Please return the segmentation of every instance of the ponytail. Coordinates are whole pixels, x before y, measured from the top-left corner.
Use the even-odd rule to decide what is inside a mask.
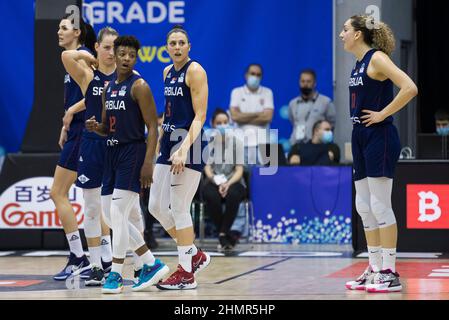
[[[382,51],[386,54],[390,56],[393,52],[395,48],[395,38],[393,33],[391,29],[387,24],[383,22],[379,22],[375,23],[373,16],[361,15],[351,16],[351,24],[355,31],[361,31],[362,33],[364,42],[368,45],[374,48]]]

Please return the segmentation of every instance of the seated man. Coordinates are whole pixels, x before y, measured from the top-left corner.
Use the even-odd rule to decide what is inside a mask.
[[[312,134],[312,140],[307,143],[298,143],[293,146],[288,156],[289,164],[310,166],[315,165],[330,165],[339,163],[340,159],[340,151],[337,145],[332,143],[333,139],[333,134],[331,124],[325,120],[319,120],[313,125]]]
[[[212,127],[216,129],[213,139],[209,144],[209,148],[212,150],[208,163],[204,169],[206,180],[203,185],[202,190],[206,213],[210,215],[217,229],[219,241],[219,248],[229,250],[233,248],[235,244],[234,238],[230,234],[230,229],[237,215],[240,203],[244,199],[246,191],[243,179],[243,153],[244,149],[241,141],[232,135],[232,131],[228,125],[229,121],[228,113],[221,109],[217,109],[214,113],[212,119]]]

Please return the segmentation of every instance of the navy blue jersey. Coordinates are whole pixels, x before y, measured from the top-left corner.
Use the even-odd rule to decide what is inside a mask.
[[[64,80],[64,109],[66,110],[84,98],[82,92],[80,88],[74,79],[67,73]],[[80,123],[84,123],[85,111],[74,114],[71,124],[70,128],[75,127],[81,127]],[[81,46],[76,50],[84,50],[92,54],[92,53],[88,48]]]
[[[109,75],[104,74],[98,70],[95,70],[93,79],[89,84],[85,94],[85,103],[86,107],[85,114],[85,120],[89,119],[93,116],[95,116],[97,122],[101,123],[102,119],[102,111],[103,107],[102,98],[102,94],[104,89],[116,76],[115,72]],[[89,132],[84,128],[83,136],[87,138],[94,139],[104,139],[104,137],[100,136],[94,132]]]
[[[168,159],[175,150],[175,146],[179,147],[182,140],[186,135],[189,130],[195,116],[190,89],[185,82],[187,71],[193,60],[189,60],[180,70],[176,71],[173,65],[165,79],[164,85],[165,107],[164,122],[162,126],[164,133],[161,141],[160,148],[161,156],[157,162],[164,164],[168,164]],[[199,171],[203,165],[202,160],[201,153],[205,146],[205,143],[201,142],[201,149],[197,150],[191,146],[189,163],[194,165],[186,166]],[[174,131],[179,129],[184,129],[179,135],[175,133],[177,140],[171,141],[170,136]],[[203,128],[201,134],[197,139],[201,139],[203,135]],[[199,165],[197,169],[195,165]]]
[[[105,104],[108,133],[107,145],[110,146],[121,145],[136,142],[145,142],[145,123],[138,103],[132,98],[131,91],[133,85],[135,81],[141,78],[141,76],[133,73],[125,80],[119,83],[115,80],[110,82],[107,87],[105,95]]]
[[[365,109],[378,112],[385,108],[393,99],[393,82],[389,79],[382,81],[374,80],[368,76],[367,71],[370,62],[373,55],[377,50],[375,49],[370,49],[365,55],[361,61],[357,61],[355,66],[352,71],[349,84],[350,98],[350,115],[354,125],[363,125],[361,117],[366,114],[361,111]],[[393,122],[393,117],[389,116],[382,123],[374,124],[377,125]]]

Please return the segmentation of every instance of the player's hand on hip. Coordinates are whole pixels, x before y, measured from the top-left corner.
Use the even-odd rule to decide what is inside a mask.
[[[141,188],[145,189],[150,187],[152,182],[153,182],[152,178],[153,172],[153,164],[151,163],[144,163],[141,169],[140,178]]]
[[[92,117],[87,120],[86,119],[85,125],[86,129],[90,132],[96,131],[95,130],[98,126],[98,122],[96,121],[95,116],[92,116]]]
[[[66,131],[65,127],[62,127],[59,140],[58,144],[62,150],[65,143],[67,140],[67,129]]]
[[[386,118],[384,114],[382,112],[378,112],[370,110],[363,110],[361,111],[367,114],[362,116],[361,115],[362,123],[367,125],[365,126],[367,127],[373,124],[382,122]]]
[[[175,152],[172,155],[169,159],[170,160],[172,164],[170,170],[173,174],[179,174],[183,172],[184,170],[186,159],[187,154],[184,154],[180,149]]]

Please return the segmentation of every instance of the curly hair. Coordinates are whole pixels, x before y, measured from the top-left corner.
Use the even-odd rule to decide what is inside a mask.
[[[370,46],[381,51],[390,56],[393,52],[395,48],[395,38],[393,33],[391,29],[387,24],[383,22],[379,22],[375,23],[374,17],[366,15],[355,15],[350,18],[352,25],[355,31],[361,31],[363,36],[364,42]]]
[[[125,35],[126,36],[121,36],[117,37],[114,41],[114,52],[116,52],[119,46],[130,47],[135,48],[136,52],[138,52],[140,48],[140,43],[138,39],[133,36],[129,36]]]

